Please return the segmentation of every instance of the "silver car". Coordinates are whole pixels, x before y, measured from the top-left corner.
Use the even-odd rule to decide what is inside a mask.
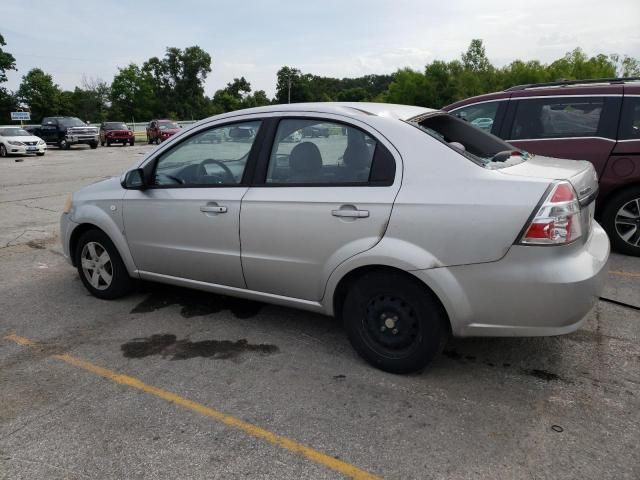
[[[352,347],[372,365],[392,373],[420,370],[432,360],[449,336],[546,336],[576,331],[602,290],[610,248],[606,234],[593,218],[598,182],[591,163],[533,156],[444,112],[409,106],[366,103],[283,104],[239,111],[209,118],[175,135],[121,176],[91,185],[69,197],[60,225],[65,255],[76,268],[86,288],[97,297],[110,300],[130,292],[133,279],[149,280],[294,307],[342,318]],[[303,133],[317,128],[327,136],[304,137]],[[213,135],[226,141],[215,143],[200,140]]]

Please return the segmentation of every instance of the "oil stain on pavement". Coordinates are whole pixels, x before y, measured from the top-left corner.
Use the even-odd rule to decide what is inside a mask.
[[[258,314],[264,304],[258,302],[177,287],[169,287],[161,285],[151,284],[147,286],[149,293],[146,298],[131,310],[131,314],[142,313],[147,313],[173,305],[178,305],[182,307],[180,313],[184,318],[207,315],[219,312],[223,310],[229,310],[235,317],[243,319],[252,317]]]
[[[171,334],[159,334],[144,338],[137,338],[120,346],[125,358],[142,358],[153,355],[160,355],[164,358],[170,357],[170,360],[182,360],[197,357],[220,359],[229,359],[246,352],[256,352],[262,355],[268,355],[278,352],[278,346],[267,344],[250,344],[244,339],[235,341],[223,340],[207,340],[195,342],[186,339],[178,341],[176,336]]]

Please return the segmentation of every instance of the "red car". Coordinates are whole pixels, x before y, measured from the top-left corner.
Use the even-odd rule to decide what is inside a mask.
[[[173,135],[179,132],[181,127],[174,121],[166,119],[151,120],[146,129],[147,140],[149,144],[155,143],[157,144],[167,139]]]
[[[133,131],[123,122],[105,122],[100,125],[99,134],[101,146],[110,146],[114,143],[121,143],[124,147],[129,143],[132,147],[135,143],[135,136]]]
[[[599,178],[599,189],[596,216],[608,233],[614,248],[621,252],[640,257],[640,78],[618,78],[580,81],[570,81],[516,86],[500,92],[469,98],[447,106],[443,109],[507,141],[516,147],[537,154],[552,157],[589,160],[594,165]]]

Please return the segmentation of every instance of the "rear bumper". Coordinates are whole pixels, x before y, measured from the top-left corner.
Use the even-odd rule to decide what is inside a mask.
[[[569,333],[576,330],[593,307],[602,291],[607,273],[607,266],[610,249],[609,240],[603,229],[596,222],[588,240],[563,247],[513,246],[502,260],[490,263],[417,271],[411,272],[429,285],[441,299],[450,317],[452,332],[455,336],[545,336]]]

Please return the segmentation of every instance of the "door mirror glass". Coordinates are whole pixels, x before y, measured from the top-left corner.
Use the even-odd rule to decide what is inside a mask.
[[[144,173],[143,169],[138,168],[130,171],[125,175],[123,186],[125,189],[140,190],[146,187],[144,180]]]

